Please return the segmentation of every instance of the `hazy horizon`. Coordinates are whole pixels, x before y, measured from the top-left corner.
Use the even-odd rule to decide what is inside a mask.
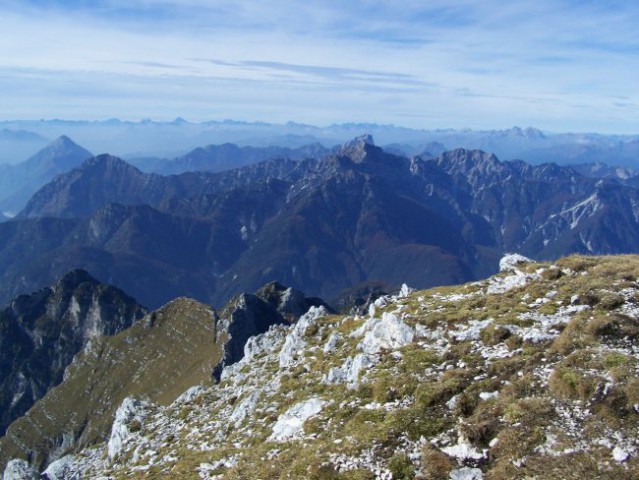
[[[201,0],[115,1],[9,0],[0,5],[0,24],[4,33],[0,48],[0,118],[20,120],[50,118],[106,120],[110,118],[171,120],[179,116],[193,122],[229,118],[260,122],[326,125],[356,122],[387,124],[427,130],[445,128],[481,130],[531,126],[550,132],[588,132],[628,134],[639,133],[639,94],[635,85],[639,74],[639,5],[630,2],[523,0],[506,4],[493,0],[479,3],[468,0],[420,2],[410,0],[398,6],[379,1],[324,2],[320,5],[295,2],[258,2],[251,0],[212,2]]]

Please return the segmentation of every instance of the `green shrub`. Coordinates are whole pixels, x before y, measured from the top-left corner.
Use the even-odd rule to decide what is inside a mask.
[[[403,453],[397,453],[390,459],[388,467],[391,473],[394,480],[413,480],[415,477],[415,470],[411,461],[407,454]]]
[[[590,376],[585,375],[574,369],[566,367],[557,367],[549,379],[549,388],[551,392],[560,398],[574,400],[579,400],[586,401],[592,398],[597,388],[597,379]]]

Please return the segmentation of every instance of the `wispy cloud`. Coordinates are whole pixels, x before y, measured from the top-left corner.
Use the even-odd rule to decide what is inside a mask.
[[[131,116],[169,118],[181,116],[195,120],[220,117],[277,121],[290,119],[312,123],[328,123],[344,121],[409,122],[411,127],[506,127],[515,124],[534,124],[542,128],[639,131],[639,120],[635,116],[639,95],[635,84],[639,74],[639,7],[635,2],[558,0],[477,1],[471,0],[405,0],[400,6],[379,0],[308,2],[259,0],[131,0],[127,2],[112,0],[5,0],[0,7],[0,118],[82,115],[92,117]],[[74,100],[74,92],[82,92],[82,102]],[[612,100],[614,95],[627,97],[623,102]],[[78,105],[72,112],[64,105]]]

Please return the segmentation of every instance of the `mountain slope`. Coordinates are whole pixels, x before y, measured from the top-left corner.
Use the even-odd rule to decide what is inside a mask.
[[[28,458],[32,464],[42,468],[63,455],[103,440],[108,434],[113,416],[120,403],[128,396],[140,396],[162,404],[169,404],[190,387],[211,385],[215,371],[221,368],[222,363],[229,365],[236,363],[248,337],[266,332],[272,325],[289,323],[295,320],[311,306],[323,305],[321,301],[307,298],[300,292],[271,283],[254,294],[244,294],[233,299],[218,314],[208,306],[187,298],[179,298],[150,313],[134,325],[114,335],[95,335],[66,370],[64,381],[51,390],[22,417],[13,422],[0,442],[0,472],[11,457]]]
[[[74,357],[85,345],[101,335],[111,335],[127,328],[144,315],[145,309],[118,289],[98,282],[85,271],[75,270],[65,275],[51,287],[32,294],[19,296],[0,312],[0,435],[4,434],[6,427],[14,420],[22,415],[50,389],[62,381],[64,371]]]
[[[177,214],[165,213],[145,205],[129,206],[110,204],[96,211],[90,217],[69,219],[53,218],[29,219],[0,224],[0,298],[7,299],[25,290],[32,290],[48,283],[70,268],[86,268],[97,277],[118,285],[152,308],[156,308],[177,296],[186,295],[209,302],[217,277],[231,266],[250,240],[254,233],[285,201],[287,185],[280,181],[273,180],[261,185],[217,195],[202,196],[195,199],[178,199],[171,207]]]
[[[169,406],[128,398],[118,409],[108,442],[60,460],[49,469],[88,477],[111,476],[116,479],[131,476],[186,478],[438,478],[467,479],[510,478],[635,478],[639,472],[639,383],[637,379],[639,257],[570,257],[553,264],[534,264],[517,255],[502,260],[502,274],[466,285],[413,292],[405,287],[399,296],[379,298],[367,316],[332,316],[314,307],[293,326],[274,327],[246,343],[244,359],[223,371],[221,384],[189,393]]]
[[[489,248],[479,249],[455,227],[450,209],[432,203],[422,194],[419,180],[412,175],[408,159],[387,154],[370,143],[370,139],[362,138],[347,145],[339,152],[324,159],[316,169],[292,185],[283,209],[258,232],[253,241],[225,276],[238,279],[244,289],[252,289],[272,277],[296,286],[305,285],[306,289],[326,298],[332,298],[341,290],[367,280],[384,280],[397,286],[404,280],[420,286],[459,282],[469,278],[475,278],[490,271],[485,266],[497,261],[498,254]],[[220,287],[222,298],[237,288],[235,281]]]
[[[31,196],[43,186],[49,182],[57,175],[73,169],[92,156],[90,152],[76,144],[69,138],[65,136],[61,136],[34,155],[23,162],[14,165],[4,166],[0,180],[0,209],[6,211],[17,213],[24,207]]]
[[[117,203],[125,205],[147,205],[159,207],[176,199],[194,198],[199,196],[217,194],[227,191],[247,187],[254,183],[262,183],[270,178],[285,180],[294,180],[305,174],[314,162],[312,160],[300,161],[281,159],[251,165],[242,169],[221,173],[189,172],[178,175],[163,176],[151,173],[144,173],[121,159],[105,154],[89,159],[77,168],[57,178],[37,192],[19,214],[17,218],[37,218],[54,216],[63,218],[84,217],[111,203]]]

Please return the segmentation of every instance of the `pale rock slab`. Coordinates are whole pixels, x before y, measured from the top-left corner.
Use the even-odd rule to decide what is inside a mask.
[[[461,468],[452,470],[449,475],[449,480],[483,480],[483,472],[479,468],[463,467]]]
[[[396,350],[408,344],[412,343],[415,337],[415,333],[413,329],[392,313],[384,312],[381,319],[377,318],[371,318],[351,335],[355,337],[362,336],[364,337],[358,346],[359,349],[368,354],[376,354],[380,353],[384,350]]]
[[[501,258],[499,264],[499,268],[500,272],[509,271],[519,271],[518,265],[526,263],[535,263],[534,261],[522,255],[518,254],[508,254]]]
[[[26,461],[21,459],[13,459],[8,462],[3,475],[3,480],[36,480],[40,479],[39,472]]]
[[[50,480],[70,480],[73,478],[81,478],[79,477],[74,477],[73,466],[75,459],[74,455],[68,455],[51,463],[43,473],[44,477]]]
[[[325,344],[323,348],[323,353],[327,354],[335,351],[339,342],[340,342],[342,338],[341,334],[335,332],[330,335],[330,336]]]
[[[303,427],[306,420],[320,413],[327,402],[318,398],[314,397],[299,403],[287,410],[284,414],[280,415],[273,427],[273,433],[267,440],[281,442],[297,438],[303,435]]]
[[[133,421],[136,420],[141,423],[146,416],[146,409],[147,405],[144,401],[137,400],[131,397],[126,397],[118,409],[115,416],[115,420],[112,427],[111,435],[108,442],[108,458],[112,460],[119,456],[126,444],[134,435],[130,428]]]
[[[310,326],[316,323],[317,319],[326,316],[329,312],[322,306],[318,307],[311,307],[308,312],[301,317],[287,336],[279,356],[280,364],[281,368],[294,364],[296,356],[302,351],[307,344],[303,337]]]
[[[254,411],[262,394],[262,390],[258,388],[254,390],[243,399],[235,408],[229,418],[229,422],[234,423],[236,427],[239,426],[242,421]]]

